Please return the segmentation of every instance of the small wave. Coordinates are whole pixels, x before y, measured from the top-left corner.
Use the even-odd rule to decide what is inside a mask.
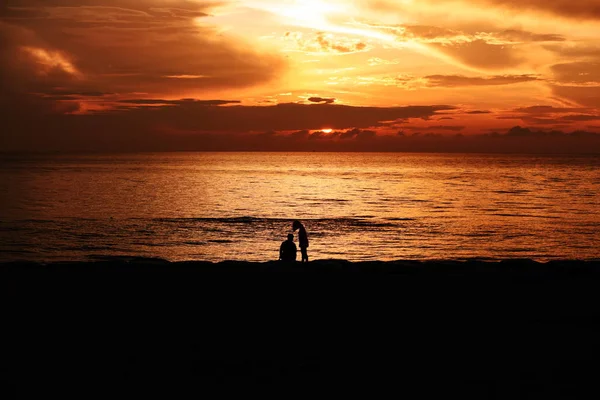
[[[240,217],[208,217],[186,218],[155,218],[150,220],[154,222],[165,223],[174,223],[179,224],[184,223],[195,222],[224,223],[228,223],[232,224],[236,223],[241,224],[246,224],[264,222],[285,222],[292,221],[292,219],[274,218],[267,218],[255,217],[244,216]]]
[[[287,218],[249,217],[245,216],[243,217],[203,218],[161,218],[151,219],[155,222],[182,224],[193,222],[198,223],[211,223],[234,224],[272,223],[277,223],[290,224],[295,219],[291,218]],[[317,218],[302,218],[301,221],[312,224],[335,224],[350,225],[357,224],[361,225],[368,224],[378,224],[375,222],[366,221],[374,216],[360,216],[358,217]]]
[[[86,245],[82,245],[80,246],[68,246],[64,248],[64,250],[75,251],[114,251],[115,249],[111,246]]]
[[[231,223],[249,223],[261,221],[263,219],[252,217],[245,216],[241,217],[236,217],[224,219],[228,222]]]
[[[529,236],[528,234],[518,234],[514,233],[516,234],[507,234],[502,236],[503,239],[505,240],[509,240],[513,239],[522,238]]]
[[[392,223],[386,222],[375,222],[360,220],[353,220],[349,225],[356,227],[370,227],[374,228],[385,227],[395,227],[396,225]]]
[[[533,191],[522,189],[517,189],[515,190],[499,190],[493,191],[493,193],[502,194],[525,194],[530,193]]]
[[[496,236],[496,233],[492,232],[477,232],[475,233],[471,233],[457,234],[457,236],[471,238],[484,238]]]
[[[169,261],[163,258],[145,257],[137,256],[115,255],[97,255],[91,254],[86,256],[87,259],[94,261],[101,261],[116,262],[116,261],[132,263],[132,262],[149,263],[147,262],[154,263],[152,262],[164,263]]]
[[[23,227],[19,226],[11,225],[13,226],[4,226],[0,225],[0,232],[17,232],[25,230]]]
[[[2,253],[9,254],[34,254],[37,252],[24,249],[4,249],[4,247],[1,251]]]
[[[540,215],[528,214],[506,213],[492,213],[491,215],[506,217],[526,218],[530,218],[551,219],[561,219],[561,217],[560,216]]]

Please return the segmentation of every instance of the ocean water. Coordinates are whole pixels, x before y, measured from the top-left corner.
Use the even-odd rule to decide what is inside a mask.
[[[409,259],[489,259],[530,258],[535,260],[600,258],[600,157],[384,153],[159,153],[153,154],[0,156],[0,261],[23,260],[41,261],[84,260],[118,256],[158,257],[173,260],[241,260],[264,261],[277,259],[279,246],[290,231],[292,219],[300,219],[306,226],[310,240],[309,255],[311,259],[384,260]]]

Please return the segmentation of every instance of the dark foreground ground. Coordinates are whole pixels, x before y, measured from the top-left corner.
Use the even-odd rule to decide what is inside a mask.
[[[158,260],[123,259],[88,263],[68,263],[45,265],[19,263],[0,265],[0,287],[2,295],[2,348],[0,378],[3,388],[25,398],[35,394],[75,395],[79,397],[159,395],[166,398],[241,395],[248,397],[272,395],[282,398],[301,396],[339,396],[430,398],[518,399],[523,398],[597,398],[600,393],[599,324],[600,262],[554,262],[542,265],[527,260],[496,263],[466,262],[371,262],[315,261],[306,266],[271,263],[169,263]]]

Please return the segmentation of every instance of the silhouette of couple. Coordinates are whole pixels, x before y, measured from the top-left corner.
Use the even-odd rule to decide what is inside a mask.
[[[279,259],[282,261],[296,261],[297,253],[297,248],[294,242],[294,234],[288,234],[287,240],[282,243],[280,247],[280,255]],[[292,226],[293,231],[299,230],[298,235],[299,240],[299,244],[302,256],[302,262],[308,262],[307,247],[308,249],[309,243],[307,233],[305,228],[301,222],[297,220],[294,220]]]

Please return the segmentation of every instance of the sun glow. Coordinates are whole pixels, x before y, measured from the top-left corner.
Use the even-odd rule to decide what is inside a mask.
[[[281,18],[281,22],[285,25],[313,29],[324,32],[349,35],[381,41],[391,46],[403,48],[415,48],[422,51],[422,47],[410,41],[400,43],[395,35],[356,21],[358,10],[350,2],[337,0],[292,0],[276,2],[261,0],[250,1],[248,6],[269,12]]]
[[[324,0],[296,0],[292,2],[286,2],[281,5],[275,6],[272,11],[297,23],[304,26],[317,29],[321,29],[328,26],[328,16],[336,14],[340,14],[344,12],[345,8],[342,4]]]
[[[334,131],[332,130],[334,129],[327,128],[329,129],[322,129],[321,131],[328,134]]]

